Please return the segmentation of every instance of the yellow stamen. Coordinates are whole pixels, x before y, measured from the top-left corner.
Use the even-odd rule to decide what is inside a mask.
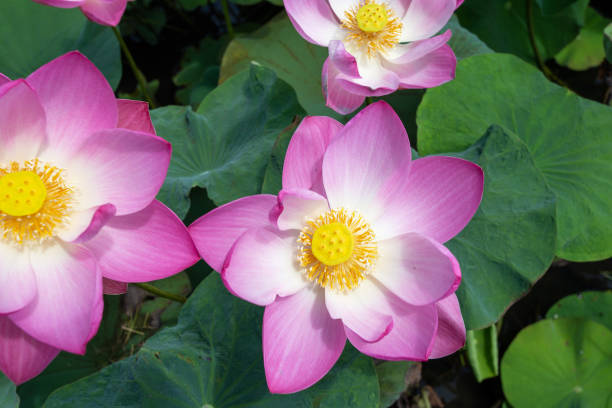
[[[370,227],[357,212],[350,212],[344,209],[334,209],[307,223],[303,229],[298,240],[300,244],[298,257],[300,264],[304,269],[304,274],[307,279],[321,286],[342,291],[355,289],[359,284],[369,273],[377,258],[378,253],[375,235]]]
[[[37,159],[21,163],[13,162],[8,167],[0,167],[0,238],[20,245],[30,241],[41,242],[48,238],[53,236],[57,227],[62,225],[71,211],[73,191],[65,184],[61,169],[51,165],[42,163]]]
[[[362,0],[358,5],[345,12],[345,18],[342,22],[342,26],[346,29],[347,33],[345,41],[350,47],[362,50],[367,53],[368,57],[372,57],[378,53],[383,53],[398,44],[402,28],[402,24],[387,5],[376,0]]]

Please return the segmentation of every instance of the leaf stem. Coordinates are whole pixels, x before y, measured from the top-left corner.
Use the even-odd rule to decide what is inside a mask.
[[[225,19],[225,21],[228,33],[232,40],[235,36],[234,29],[231,20],[231,18],[228,5],[227,0],[221,0],[221,3]]]
[[[151,96],[148,91],[147,82],[146,78],[142,72],[138,67],[133,57],[118,28],[113,25],[112,29],[129,64],[139,85],[142,94],[149,104],[151,109],[155,109],[156,105],[154,100]]]
[[[170,293],[156,287],[152,285],[145,283],[132,283],[133,285],[138,287],[148,292],[157,296],[181,303],[185,303],[187,300],[187,298],[183,296]]]
[[[570,89],[568,85],[550,70],[543,60],[538,48],[536,39],[535,32],[533,17],[533,0],[526,0],[526,10],[527,24],[529,35],[530,42],[535,55],[536,60],[538,67],[544,74],[548,79],[568,89]]]

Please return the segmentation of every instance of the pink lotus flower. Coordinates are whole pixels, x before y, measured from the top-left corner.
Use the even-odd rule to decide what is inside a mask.
[[[450,30],[432,38],[448,21],[462,0],[283,0],[286,10],[297,31],[309,42],[329,48],[329,56],[324,64],[322,74],[323,91],[328,106],[340,113],[347,114],[357,109],[363,103],[366,96],[382,96],[400,89],[431,88],[451,80],[455,77],[456,58],[451,48],[446,44],[451,36]]]
[[[218,208],[202,217],[188,228],[200,253],[208,264],[218,271],[230,292],[252,303],[266,307],[263,322],[263,348],[265,372],[269,388],[273,393],[291,393],[309,387],[325,375],[340,356],[347,338],[361,352],[377,358],[391,360],[425,360],[451,354],[464,345],[465,329],[455,291],[460,283],[461,273],[457,260],[442,244],[460,232],[472,217],[480,203],[483,190],[483,170],[471,162],[449,157],[429,157],[412,161],[409,140],[400,119],[384,101],[367,107],[344,126],[328,117],[307,117],[295,132],[287,151],[282,178],[283,189],[278,196],[260,195],[245,197]]]
[[[196,262],[199,257],[185,226],[168,208],[154,199],[166,175],[171,153],[171,145],[155,135],[146,103],[116,99],[106,80],[93,64],[78,52],[71,52],[43,66],[25,79],[12,80],[0,75],[0,235],[0,369],[17,385],[39,374],[61,350],[83,355],[87,343],[97,332],[103,309],[103,290],[112,293],[125,292],[126,282],[139,282],[160,279],[179,272]]]
[[[134,1],[132,0],[34,0],[35,2],[46,5],[62,8],[71,8],[80,7],[81,11],[91,20],[99,24],[109,26],[115,26],[119,23],[124,12],[128,1]]]

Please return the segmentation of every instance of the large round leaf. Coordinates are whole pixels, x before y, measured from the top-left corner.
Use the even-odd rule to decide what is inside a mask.
[[[498,54],[486,54],[468,58],[459,63],[455,80],[440,87],[428,90],[417,113],[419,153],[426,154],[462,150],[471,144],[492,124],[500,125],[517,135],[525,144],[531,159],[557,197],[557,255],[563,258],[576,261],[584,261],[604,259],[612,255],[612,152],[612,108],[581,98],[569,91],[549,82],[537,69],[513,56]]]
[[[547,314],[547,318],[572,317],[578,317],[592,320],[605,326],[612,330],[612,291],[607,291],[603,292],[597,291],[590,291],[582,293],[568,296],[560,300],[550,308]]]
[[[564,318],[556,320],[543,320],[528,327],[521,331],[507,350],[502,360],[501,369],[502,384],[505,395],[514,408],[612,408],[612,331],[601,325],[589,320]]]
[[[285,14],[281,14],[247,37],[238,37],[230,43],[223,57],[220,76],[220,82],[225,81],[233,75],[247,68],[251,61],[255,61],[260,64],[273,69],[280,78],[288,83],[295,89],[300,103],[310,115],[323,115],[341,117],[337,113],[326,107],[321,85],[321,75],[323,63],[329,54],[327,48],[310,44],[299,35]]]
[[[305,115],[296,99],[294,91],[270,69],[252,64],[250,69],[241,72],[212,91],[201,103],[197,113],[186,107],[171,106],[152,111],[152,119],[158,134],[173,144],[173,153],[167,177],[158,198],[174,210],[179,216],[184,217],[189,208],[189,192],[195,186],[206,188],[209,196],[217,206],[247,195],[257,194],[261,192],[265,172],[274,144],[288,126],[292,128],[295,117]]]
[[[103,27],[88,21],[79,9],[62,9],[41,5],[29,0],[1,0],[0,5],[0,42],[0,72],[14,79],[25,77],[42,65],[71,50],[79,50],[89,58],[102,71],[113,88],[117,86],[121,78],[122,69],[119,46],[111,28]]]
[[[126,408],[138,407],[157,408],[194,408],[211,407],[218,408],[247,407],[251,408],[340,407],[370,408],[377,406],[379,398],[379,385],[372,360],[348,346],[340,360],[326,377],[310,389],[291,395],[271,395],[268,391],[264,375],[261,336],[262,308],[247,303],[229,294],[224,287],[218,274],[213,273],[199,286],[182,309],[177,326],[163,330],[149,339],[137,354],[105,368],[98,373],[61,388],[52,394],[46,402],[43,408],[86,407],[103,407]]]
[[[470,330],[486,327],[497,321],[507,308],[528,290],[531,285],[547,270],[554,256],[555,242],[555,198],[534,164],[524,143],[517,137],[495,125],[489,129],[484,137],[467,150],[457,156],[477,163],[482,167],[485,177],[484,192],[482,202],[474,217],[462,232],[446,244],[459,261],[462,272],[462,281],[457,292],[466,326]]]
[[[10,381],[4,374],[0,372],[0,406],[4,408],[18,408],[20,404],[19,403],[19,398],[15,390],[16,389],[15,384]]]

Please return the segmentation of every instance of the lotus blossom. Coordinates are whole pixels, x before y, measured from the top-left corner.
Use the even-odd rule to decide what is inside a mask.
[[[265,372],[269,389],[275,393],[292,393],[311,386],[329,371],[341,354],[347,339],[360,351],[375,358],[391,360],[425,360],[451,354],[464,345],[465,329],[455,291],[460,283],[461,273],[457,260],[443,244],[461,231],[473,216],[481,200],[483,189],[483,172],[477,165],[461,159],[448,157],[427,157],[412,161],[408,136],[399,118],[386,102],[377,102],[364,109],[344,126],[329,117],[306,117],[296,131],[287,150],[282,177],[282,189],[278,195],[258,195],[245,197],[215,209],[192,224],[189,230],[203,259],[220,274],[227,289],[236,296],[265,308],[263,323],[263,351]]]
[[[171,153],[171,144],[156,136],[144,102],[117,100],[106,80],[90,61],[78,52],[71,52],[43,66],[25,79],[10,80],[0,75],[0,243],[0,369],[17,385],[39,374],[61,350],[83,355],[87,343],[97,332],[103,309],[103,292],[120,293],[125,291],[127,282],[139,282],[160,279],[179,272],[196,262],[199,257],[187,230],[179,218],[154,198],[165,179]]]
[[[347,114],[361,106],[366,96],[382,96],[400,89],[432,88],[453,79],[455,75],[456,57],[447,42],[451,36],[450,30],[434,37],[448,21],[462,0],[284,0],[285,8],[296,30],[309,42],[329,48],[329,56],[323,65],[322,76],[323,91],[328,106],[340,113]]]
[[[34,0],[35,2],[46,5],[62,8],[72,8],[79,7],[84,14],[91,20],[99,24],[109,26],[116,26],[120,21],[126,8],[127,2],[132,0]]]

